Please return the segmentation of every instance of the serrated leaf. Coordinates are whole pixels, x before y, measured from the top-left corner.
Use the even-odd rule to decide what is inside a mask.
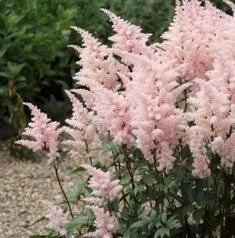
[[[164,236],[168,236],[168,238],[170,234],[170,230],[167,228],[164,227],[159,229],[155,232],[154,237],[155,238],[159,238],[159,237],[163,238]]]
[[[121,179],[121,185],[129,185],[131,181],[131,179],[129,175],[127,175]]]
[[[139,184],[135,186],[134,190],[134,194],[137,195],[139,193],[143,192],[145,190],[145,186],[143,184]]]
[[[91,218],[89,216],[85,215],[81,215],[77,218],[76,218],[69,222],[69,224],[67,226],[68,231],[70,232],[81,229],[84,226],[88,223],[89,223],[89,222]]]
[[[71,171],[71,174],[83,172],[85,171],[85,168],[81,167],[78,167],[74,169]]]
[[[138,221],[134,223],[130,226],[130,229],[132,229],[145,226],[146,225],[150,222],[146,220],[141,220],[139,221]]]
[[[202,180],[196,180],[195,196],[195,200],[198,202],[196,203],[203,204],[205,195],[203,190],[204,188],[204,181]]]
[[[11,79],[11,75],[7,72],[0,72],[0,76],[5,77],[3,78]]]
[[[183,183],[182,186],[182,195],[183,199],[185,199],[188,203],[192,203],[194,201],[193,194],[192,185],[189,183]]]
[[[154,175],[152,174],[148,174],[143,176],[143,181],[146,185],[151,186],[156,182],[156,179]]]
[[[0,57],[3,57],[4,55],[7,51],[11,45],[9,44],[5,44],[7,45],[2,46],[0,50]]]
[[[178,228],[180,227],[180,222],[175,218],[177,217],[173,216],[168,219],[166,225],[167,223],[167,227],[171,229]]]

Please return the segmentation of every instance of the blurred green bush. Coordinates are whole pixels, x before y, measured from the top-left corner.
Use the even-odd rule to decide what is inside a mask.
[[[72,77],[75,67],[74,63],[76,60],[74,54],[71,50],[66,49],[67,44],[80,43],[76,34],[71,32],[70,25],[77,25],[91,32],[103,42],[111,33],[111,28],[106,16],[98,10],[101,8],[107,8],[126,19],[142,27],[144,31],[153,33],[152,40],[157,40],[162,32],[166,29],[174,13],[174,0],[65,0],[0,0],[0,109],[0,124],[6,122],[10,122],[14,127],[19,129],[24,127],[26,118],[22,102],[29,101],[38,105],[45,111],[55,120],[63,121],[70,110],[70,106],[63,92],[64,89],[72,86]],[[221,4],[221,0],[217,0],[212,2]]]

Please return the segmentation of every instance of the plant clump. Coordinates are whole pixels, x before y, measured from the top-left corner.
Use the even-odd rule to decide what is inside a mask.
[[[64,229],[55,226],[55,222],[50,221],[52,232],[46,237],[95,237],[100,238],[123,237],[230,237],[234,237],[235,193],[235,76],[235,22],[234,17],[226,14],[215,7],[209,1],[189,0],[177,1],[174,19],[167,32],[163,34],[161,43],[148,44],[151,34],[144,34],[141,28],[122,19],[106,9],[100,9],[109,17],[115,34],[110,38],[111,46],[104,45],[87,32],[77,27],[72,28],[82,36],[83,46],[71,46],[81,55],[78,63],[81,68],[74,78],[79,88],[67,91],[73,107],[72,117],[66,120],[66,125],[61,128],[56,122],[52,122],[32,105],[27,103],[34,115],[33,120],[23,134],[30,137],[18,142],[34,150],[45,150],[48,154],[50,164],[54,167],[56,175],[65,199],[65,204],[72,218],[64,224]],[[60,144],[59,134],[63,133],[68,137],[62,143],[63,153],[72,159],[80,160],[81,166],[72,171],[84,176],[78,176],[78,182],[73,191],[66,194],[62,186],[58,172],[58,168],[62,160],[56,147]],[[69,203],[74,203],[82,207],[80,214],[74,214]],[[225,1],[234,9],[232,2]]]

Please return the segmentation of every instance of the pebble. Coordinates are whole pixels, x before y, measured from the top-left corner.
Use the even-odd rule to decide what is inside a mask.
[[[49,167],[46,159],[36,160],[17,159],[11,157],[6,149],[0,147],[0,238],[26,238],[31,235],[40,234],[45,234],[45,221],[36,224],[32,226],[27,227],[27,225],[31,224],[40,218],[45,215],[41,202],[45,200],[53,202],[54,204],[58,204],[63,200],[54,173],[53,169]],[[66,172],[61,174],[65,191],[68,191],[72,185],[72,176]],[[66,163],[63,166],[62,171],[66,170]],[[71,164],[67,166],[71,168]]]

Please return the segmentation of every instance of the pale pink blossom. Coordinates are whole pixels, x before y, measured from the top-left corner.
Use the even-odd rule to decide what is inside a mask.
[[[142,33],[142,31],[141,27],[131,24],[129,22],[122,19],[110,11],[106,9],[101,9],[103,12],[107,14],[110,19],[112,23],[113,31],[114,29],[115,33],[113,36],[109,37],[109,40],[113,42],[112,48],[115,53],[117,50],[144,55],[151,57],[154,51],[152,48],[147,46],[147,41],[148,43],[149,37],[153,34],[148,34]]]
[[[104,172],[89,165],[83,165],[83,166],[91,177],[89,181],[89,186],[92,190],[91,196],[84,199],[85,202],[93,204],[86,207],[89,208],[94,212],[95,218],[94,224],[96,229],[92,232],[88,232],[85,236],[91,237],[104,238],[104,237],[108,238],[112,238],[113,236],[112,234],[116,232],[118,228],[118,221],[116,217],[109,212],[111,211],[107,211],[103,208],[108,207],[109,201],[113,201],[119,194],[122,188],[119,180],[113,180],[110,172]]]
[[[92,195],[100,197],[104,199],[108,199],[111,201],[115,199],[117,197],[120,192],[122,188],[123,187],[119,184],[120,182],[118,179],[114,180],[113,180],[110,172],[104,172],[89,165],[83,165],[83,166],[91,177],[89,181],[89,186],[92,190]]]
[[[27,137],[29,139],[22,139],[17,141],[16,143],[23,145],[34,151],[46,150],[50,162],[54,161],[58,155],[58,145],[59,143],[58,138],[61,132],[61,130],[57,127],[59,127],[59,123],[58,122],[54,122],[49,119],[46,114],[41,112],[38,108],[30,103],[25,103],[30,109],[33,117],[32,118],[30,123],[29,121],[28,127],[24,130],[23,135]]]
[[[194,157],[194,170],[198,171],[192,174],[202,177],[202,171],[205,171],[204,176],[209,175],[209,173],[206,169],[210,163],[207,157],[207,153],[206,146],[210,146],[213,152],[221,155],[223,161],[222,149],[224,145],[228,139],[228,135],[230,134],[233,121],[231,115],[231,111],[229,98],[229,94],[227,94],[221,90],[220,91],[213,86],[213,81],[206,82],[202,80],[198,80],[198,83],[200,83],[200,89],[195,95],[190,97],[188,101],[191,106],[191,112],[188,114],[193,118],[195,125],[191,126],[187,131],[188,138],[188,142]],[[229,147],[227,146],[227,152]],[[201,171],[201,174],[198,172]]]
[[[205,156],[201,155],[196,155],[196,157],[194,159],[193,166],[194,168],[192,172],[193,176],[197,177],[202,179],[205,178],[209,177],[211,174],[211,170],[209,168],[208,164],[208,160]]]
[[[159,44],[148,45],[149,34],[142,33],[141,28],[131,24],[107,10],[102,9],[109,17],[113,25],[114,35],[109,38],[113,43],[111,48],[102,45],[87,32],[77,29],[84,39],[83,48],[74,47],[80,52],[82,69],[78,73],[76,78],[80,84],[87,87],[90,91],[86,92],[77,90],[83,97],[87,110],[92,113],[92,119],[100,138],[109,138],[120,144],[124,144],[138,147],[151,163],[156,157],[159,171],[165,169],[169,171],[173,166],[175,159],[172,152],[181,137],[189,144],[194,158],[193,167],[193,175],[203,178],[210,175],[210,161],[207,156],[207,146],[211,147],[213,153],[217,153],[221,156],[225,154],[230,156],[221,159],[221,163],[231,167],[232,143],[235,121],[235,108],[234,104],[235,96],[235,74],[234,67],[235,57],[234,48],[235,36],[233,30],[235,26],[234,17],[227,15],[213,6],[208,0],[203,3],[197,0],[177,1],[176,16],[168,31],[162,36],[163,42]],[[186,105],[184,109],[178,106],[178,100],[183,98],[182,91],[188,90],[185,95]],[[187,125],[187,120],[194,123],[191,127]],[[107,64],[112,65],[112,69],[108,71]],[[185,83],[190,80],[190,85]]]
[[[112,234],[116,232],[118,228],[118,221],[116,217],[111,215],[110,214],[108,211],[104,211],[104,209],[97,206],[89,206],[89,208],[93,211],[95,216],[95,220],[94,224],[96,228],[97,229],[93,232],[90,232],[85,234],[86,237],[105,238],[112,238],[113,236]]]
[[[111,50],[107,46],[103,45],[89,33],[82,29],[75,27],[71,27],[75,30],[82,36],[83,42],[83,47],[71,46],[80,54],[80,59],[77,63],[82,67],[79,72],[75,75],[75,79],[80,85],[88,87],[92,92],[95,87],[103,87],[111,89],[116,88],[119,83],[118,78],[116,72],[123,69],[123,67],[113,56]]]
[[[98,133],[97,135],[96,127],[93,121],[94,116],[92,111],[89,112],[82,104],[78,98],[71,92],[67,91],[67,95],[68,95],[72,103],[73,107],[73,113],[71,118],[66,120],[67,126],[63,127],[63,129],[69,137],[63,141],[63,143],[69,151],[69,155],[73,158],[84,159],[95,158],[99,152],[102,145]]]
[[[61,208],[58,208],[51,203],[49,202],[45,202],[43,203],[46,210],[46,218],[48,218],[48,223],[47,227],[56,231],[61,235],[66,235],[66,226],[68,222],[68,216],[67,214],[63,212]]]
[[[100,133],[106,134],[109,132],[115,141],[121,144],[128,144],[131,142],[132,138],[131,113],[130,115],[129,104],[128,99],[126,98],[120,93],[105,89],[101,90],[101,89],[95,92],[95,96],[96,100],[95,101],[94,110],[96,111],[95,122]]]
[[[226,165],[228,167],[232,167],[234,165],[235,161],[235,132],[233,132],[231,136],[226,140],[225,141],[221,149],[220,156],[221,154],[221,161],[222,165]]]
[[[213,68],[213,62],[216,54],[211,46],[220,33],[219,26],[223,20],[227,18],[227,15],[218,9],[214,7],[207,0],[204,6],[202,6],[201,1],[195,0],[190,1],[186,0],[177,6],[174,19],[169,28],[162,36],[163,42],[157,46],[162,49],[162,54],[168,58],[175,61],[176,66],[182,65],[180,73],[183,80],[190,80],[196,77],[200,77],[206,79],[205,73],[209,70]]]
[[[213,70],[209,71],[206,73],[210,81],[213,85],[215,87],[221,92],[227,95],[229,99],[229,103],[228,101],[230,107],[235,104],[235,57],[234,59],[230,59],[226,56],[222,56],[222,51],[216,59],[215,58],[214,66]]]
[[[85,97],[85,103],[94,114],[94,122],[98,130],[100,136],[110,136],[115,141],[120,144],[133,144],[140,148],[144,155],[151,161],[153,157],[152,151],[156,150],[159,161],[158,169],[172,169],[172,164],[175,159],[172,155],[172,151],[181,135],[181,126],[184,122],[181,110],[175,108],[176,99],[185,88],[185,84],[182,88],[176,81],[179,77],[178,68],[175,66],[174,61],[169,59],[155,51],[152,46],[148,46],[147,42],[150,35],[141,32],[141,28],[131,24],[123,20],[107,10],[102,10],[109,16],[116,34],[109,39],[114,42],[111,50],[103,46],[89,34],[79,29],[75,29],[83,36],[84,42],[84,47],[78,49],[81,58],[80,63],[82,68],[78,73],[76,77],[80,83],[90,89],[90,95]],[[112,87],[107,87],[105,83],[99,83],[99,78],[95,79],[99,74],[95,69],[98,64],[100,68],[106,69],[104,58],[100,56],[100,51],[107,55],[117,65],[113,65],[112,72],[116,78],[116,86]],[[112,53],[121,58],[119,61],[113,59]],[[98,58],[93,62],[93,52]],[[102,73],[102,78],[104,79],[108,76]],[[89,103],[86,102],[88,97]]]
[[[181,125],[184,124],[183,111],[175,107],[177,98],[188,85],[184,85],[180,86],[177,82],[178,76],[177,70],[173,66],[171,61],[166,62],[165,59],[156,53],[156,55],[150,59],[149,57],[134,55],[123,55],[123,57],[128,57],[132,66],[132,72],[129,73],[130,81],[126,83],[126,91],[124,92],[126,97],[129,101],[129,109],[131,117],[131,122],[132,132],[135,138],[136,138],[135,143],[149,161],[153,161],[154,152],[159,160],[158,170],[162,170],[165,169],[170,170],[175,159],[172,155],[172,150],[181,136]]]

